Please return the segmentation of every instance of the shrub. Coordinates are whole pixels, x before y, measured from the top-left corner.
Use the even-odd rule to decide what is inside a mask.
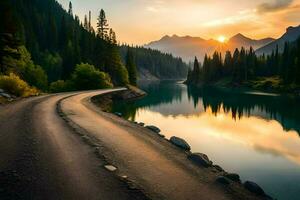
[[[65,92],[74,90],[74,87],[72,81],[68,80],[69,81],[59,80],[50,84],[50,91],[54,93]]]
[[[73,74],[72,75],[72,80],[74,87],[74,89],[79,90],[86,90],[95,89],[110,88],[114,86],[111,82],[110,76],[107,74],[98,70],[92,65],[88,64],[82,64],[84,63],[77,65]]]
[[[26,80],[29,84],[38,88],[42,90],[46,90],[48,86],[48,83],[47,76],[43,69],[38,65],[27,65],[23,74],[24,80]]]
[[[12,73],[10,73],[9,76],[5,75],[0,76],[0,88],[4,89],[7,92],[13,95],[21,97],[26,97],[36,95],[38,94],[38,91],[34,88],[30,87],[26,82],[19,78],[20,77]]]

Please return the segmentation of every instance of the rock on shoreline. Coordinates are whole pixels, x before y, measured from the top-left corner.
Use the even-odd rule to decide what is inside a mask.
[[[196,164],[203,167],[211,167],[213,163],[214,162],[210,161],[207,155],[202,153],[192,153],[192,154],[188,156],[188,160],[189,159],[192,161]]]
[[[183,149],[188,151],[192,149],[191,148],[190,146],[185,140],[178,137],[173,136],[173,137],[170,138],[170,142],[176,146]]]
[[[10,102],[16,99],[17,98],[13,95],[7,93],[2,89],[0,89],[0,104],[4,104],[5,103]]]

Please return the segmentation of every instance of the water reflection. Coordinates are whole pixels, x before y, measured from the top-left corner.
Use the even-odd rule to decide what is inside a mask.
[[[158,112],[166,116],[173,116],[182,115],[187,116],[204,112],[209,108],[210,108],[215,115],[222,111],[226,113],[231,113],[233,119],[240,119],[243,117],[257,116],[267,120],[276,120],[283,126],[285,130],[294,130],[300,133],[300,108],[299,99],[276,96],[264,95],[261,93],[245,93],[241,91],[229,91],[213,88],[207,88],[197,89],[185,86],[180,83],[168,82],[141,82],[140,87],[149,93],[147,97],[135,102],[129,102],[123,103],[119,102],[113,106],[113,110],[120,110],[121,109],[126,118],[134,120],[138,109],[145,108]]]
[[[168,137],[175,135],[186,139],[191,145],[193,151],[206,152],[212,160],[221,165],[227,170],[240,173],[243,179],[254,180],[263,186],[270,194],[279,199],[297,199],[300,194],[300,140],[299,135],[300,131],[300,106],[296,99],[258,93],[251,94],[238,91],[228,91],[212,88],[195,89],[173,82],[142,83],[141,87],[148,93],[148,97],[132,102],[118,102],[113,105],[113,111],[122,112],[126,118],[156,125],[162,129],[163,133]]]

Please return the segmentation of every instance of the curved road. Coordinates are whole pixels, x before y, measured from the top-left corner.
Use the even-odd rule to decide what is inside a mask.
[[[213,183],[216,176],[210,169],[201,169],[188,162],[185,153],[170,145],[167,141],[160,139],[149,131],[134,124],[102,112],[90,102],[90,97],[113,90],[95,91],[49,95],[27,99],[0,107],[0,199],[101,199],[105,200],[124,199],[196,199],[200,200],[233,199],[261,199],[243,190],[236,184],[230,191]],[[107,170],[102,166],[111,163],[118,168],[114,173]]]

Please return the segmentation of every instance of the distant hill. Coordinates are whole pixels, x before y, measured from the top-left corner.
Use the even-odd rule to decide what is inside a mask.
[[[141,47],[130,47],[132,52],[134,53],[134,59],[138,68],[138,80],[154,80],[177,79],[185,79],[187,75],[188,69],[188,65],[184,62],[183,62],[181,58],[176,58],[170,54],[162,53],[158,50],[154,50]],[[121,46],[120,48],[121,54],[125,63],[128,46]]]
[[[293,42],[297,40],[300,36],[300,25],[296,27],[292,27],[292,26],[287,28],[286,33],[285,33],[278,39],[263,47],[258,49],[256,52],[257,55],[267,54],[271,54],[273,50],[275,50],[278,45],[279,52],[281,52],[283,51],[285,42]]]
[[[203,60],[205,54],[211,54],[215,51],[225,52],[228,50],[232,51],[236,48],[241,48],[242,46],[248,49],[251,45],[255,50],[275,40],[271,38],[267,38],[260,40],[254,40],[247,37],[239,33],[231,38],[225,43],[221,43],[216,40],[211,39],[207,40],[199,37],[195,37],[187,36],[181,37],[176,35],[170,36],[165,36],[158,41],[154,41],[144,46],[146,47],[159,50],[167,53],[171,53],[175,56],[181,57],[184,61],[188,62],[193,60],[196,55],[200,60]]]
[[[270,43],[274,41],[276,39],[270,38],[266,38],[259,40],[255,40],[247,37],[239,33],[231,38],[229,40],[227,44],[227,50],[233,50],[236,48],[245,47],[243,48],[249,49],[251,46],[253,49],[257,49]]]

